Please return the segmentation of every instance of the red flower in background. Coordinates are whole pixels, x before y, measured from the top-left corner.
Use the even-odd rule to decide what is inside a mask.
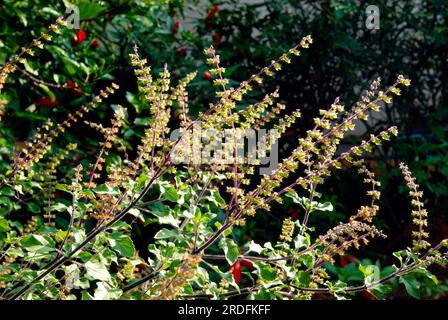
[[[217,5],[215,5],[210,11],[207,16],[206,19],[206,20],[210,20],[215,16],[219,9],[219,6]]]
[[[231,266],[230,270],[232,273],[235,283],[237,283],[238,284],[241,278],[241,265],[239,261],[238,260]]]
[[[48,107],[53,108],[59,106],[60,104],[59,100],[55,99],[53,102],[49,96],[48,96],[40,98],[36,102],[36,106],[41,107]]]
[[[204,71],[204,73],[203,73],[205,78],[210,81],[212,80],[212,76],[211,75],[208,71]]]
[[[180,25],[180,24],[179,20],[176,20],[173,25],[171,29],[171,32],[174,34],[178,29]]]
[[[241,265],[249,268],[252,269],[254,268],[254,266],[252,262],[248,260],[241,260],[240,263]]]
[[[76,88],[77,86],[77,84],[71,80],[67,80],[66,83],[67,87],[72,88]]]
[[[205,28],[209,28],[209,21],[215,16],[219,9],[218,5],[215,5],[210,11],[207,16],[205,20]]]
[[[243,260],[238,260],[231,266],[230,270],[232,273],[232,275],[236,284],[237,284],[240,282],[241,276],[241,266],[247,267],[248,268],[253,269],[254,267],[253,263],[251,261],[242,259]]]
[[[360,292],[360,295],[364,298],[368,300],[377,300],[377,298],[372,294],[368,291],[366,290],[364,290]]]
[[[221,43],[221,39],[220,34],[216,31],[215,30],[214,36],[214,40],[217,46],[218,44],[218,47]]]
[[[99,47],[99,43],[97,39],[93,39],[90,46],[91,46],[92,49],[97,49]]]
[[[85,30],[79,29],[77,30],[76,31],[76,38],[72,36],[71,39],[75,46],[78,45],[79,45],[85,41],[87,37]]]
[[[184,48],[179,48],[177,51],[177,55],[182,58],[186,56],[186,49]]]
[[[290,137],[294,135],[295,134],[294,130],[287,130],[283,135],[283,137]]]
[[[342,268],[343,266],[343,268],[347,265],[347,261],[344,256],[340,256],[339,258],[339,262]]]
[[[81,96],[83,95],[83,91],[78,87],[77,83],[74,82],[70,80],[67,80],[66,83],[67,87],[72,89],[70,91],[70,92],[79,96]]]
[[[339,261],[341,266],[344,267],[349,263],[354,263],[356,262],[354,257],[351,255],[347,255],[349,256],[341,256],[339,257]]]
[[[287,213],[291,218],[292,220],[296,220],[298,218],[299,214],[297,210],[293,208],[291,208],[291,207],[287,209]]]
[[[62,199],[63,197],[63,193],[59,191],[55,191],[54,195],[53,195],[55,199]]]

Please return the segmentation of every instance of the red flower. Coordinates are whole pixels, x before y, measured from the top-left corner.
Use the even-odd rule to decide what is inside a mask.
[[[99,46],[99,42],[95,39],[93,39],[90,46],[91,46],[92,49],[97,49]]]
[[[78,95],[80,98],[83,94],[83,93],[82,89],[78,88],[73,88],[71,92],[74,94]]]
[[[83,95],[83,91],[78,87],[77,83],[74,82],[70,80],[67,80],[66,83],[67,87],[72,89],[70,91],[70,92],[79,96],[81,96]]]
[[[177,51],[177,55],[182,58],[186,56],[186,49],[184,48],[179,48]]]
[[[80,44],[86,40],[86,32],[84,30],[80,29],[76,31],[77,41],[78,44]]]
[[[214,38],[216,45],[220,46],[219,45],[221,44],[221,38],[218,32],[216,30],[214,34]]]
[[[343,268],[347,265],[347,261],[344,256],[340,256],[339,259],[340,264]]]
[[[215,5],[208,14],[206,18],[206,20],[210,20],[215,16],[219,9],[219,6],[217,5]]]
[[[205,20],[205,28],[209,28],[209,21],[215,16],[218,11],[219,8],[218,5],[215,5],[208,14]]]
[[[36,106],[41,107],[48,107],[53,108],[59,106],[60,103],[56,98],[53,102],[49,96],[48,96],[40,98],[36,102]]]
[[[230,269],[232,273],[235,283],[238,284],[241,278],[241,266],[239,261],[237,260],[231,267]]]
[[[297,219],[299,214],[297,210],[293,208],[291,208],[291,207],[287,209],[287,214],[290,216],[292,220],[296,220]]]
[[[366,290],[364,290],[360,292],[360,295],[364,298],[368,300],[377,300],[377,298],[368,291]]]
[[[75,46],[78,45],[79,45],[85,41],[86,39],[86,32],[84,30],[80,29],[79,29],[77,30],[76,31],[76,38],[72,36],[71,39]]]
[[[244,260],[243,258],[240,263],[241,265],[249,268],[252,269],[254,268],[254,266],[252,262],[248,260]]]
[[[58,191],[55,191],[54,196],[55,199],[59,199],[63,198],[63,196],[62,192]]]
[[[179,20],[176,20],[173,25],[171,29],[171,32],[174,34],[177,30],[179,28],[180,24]]]
[[[208,71],[204,71],[204,73],[203,73],[205,78],[210,81],[212,80],[212,76],[211,75]]]
[[[354,263],[356,262],[354,257],[351,255],[347,255],[349,256],[340,256],[339,261],[341,266],[344,267],[349,263]]]
[[[294,135],[294,130],[287,130],[283,135],[283,137],[290,137]]]
[[[76,88],[77,86],[78,85],[74,82],[70,80],[67,80],[66,83],[67,87],[72,88]]]

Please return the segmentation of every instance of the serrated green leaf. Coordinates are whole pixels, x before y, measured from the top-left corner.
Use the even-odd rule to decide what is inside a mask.
[[[134,256],[135,252],[135,247],[131,238],[130,237],[117,232],[113,232],[108,238],[108,240],[113,250],[117,252],[122,256],[130,258]]]

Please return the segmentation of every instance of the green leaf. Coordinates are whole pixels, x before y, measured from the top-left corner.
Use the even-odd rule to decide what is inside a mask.
[[[229,265],[233,265],[236,261],[237,260],[240,253],[239,254],[239,249],[238,247],[233,240],[229,239],[225,239],[227,240],[223,243],[223,248],[226,259],[229,264]]]
[[[169,216],[163,217],[159,217],[159,224],[166,224],[171,225],[177,228],[180,224],[180,220],[175,218],[172,214],[167,215]]]
[[[48,120],[46,117],[33,113],[25,111],[21,111],[19,110],[14,112],[14,115],[18,117],[27,119],[31,120],[44,121]]]
[[[224,75],[227,79],[229,77],[242,65],[240,64],[235,64],[235,65],[228,67],[227,67],[225,72]]]
[[[261,279],[262,279],[269,282],[274,280],[277,278],[277,274],[273,268],[271,266],[267,265],[264,265],[260,266],[260,275]]]
[[[126,98],[129,103],[134,107],[137,114],[141,114],[140,113],[142,109],[142,108],[135,94],[132,93],[128,91],[126,91]],[[138,118],[135,118],[135,120],[136,122]]]
[[[50,206],[50,210],[53,211],[63,212],[67,211],[68,208],[64,203],[58,202]]]
[[[57,183],[55,186],[56,189],[62,191],[69,193],[72,193],[71,187],[70,185]]]
[[[98,282],[100,283],[97,283],[97,289],[95,290],[94,297],[95,300],[112,300],[119,299],[123,293],[122,290],[113,287],[107,283],[102,282]]]
[[[26,14],[22,11],[16,8],[15,11],[15,12],[17,15],[20,21],[23,25],[25,27],[27,27],[28,23],[26,16]]]
[[[434,283],[434,284],[438,285],[439,283],[439,282],[436,276],[432,274],[431,275],[431,279]]]
[[[328,202],[321,203],[313,202],[312,205],[313,205],[313,209],[320,211],[333,211],[334,209],[332,203]]]
[[[45,93],[49,96],[52,102],[56,100],[56,97],[54,93],[50,90],[48,86],[41,84],[39,84],[39,87],[41,87]]]
[[[399,260],[400,264],[401,265],[402,265],[403,259],[402,260],[403,255],[403,251],[399,251],[397,252],[393,252],[393,256],[394,256]]]
[[[94,192],[97,194],[101,194],[118,195],[119,193],[118,188],[110,186],[106,184],[100,184],[102,185],[98,185],[94,190]]]
[[[84,0],[85,1],[81,1],[79,5],[79,9],[80,19],[93,19],[99,15],[104,9],[101,5],[95,2]]]
[[[307,234],[305,234],[305,236],[299,234],[294,240],[294,245],[296,249],[299,249],[304,247],[308,247],[310,244],[310,236]]]
[[[314,259],[313,255],[309,254],[310,253],[307,253],[300,255],[299,260],[309,269],[310,269],[314,267]]]
[[[290,190],[284,195],[288,198],[292,199],[293,202],[301,205],[302,206],[304,205],[303,201],[303,197],[299,197],[297,193],[293,190]]]
[[[364,281],[365,285],[370,285],[380,280],[380,271],[378,266],[374,265],[370,265],[362,266],[364,265],[359,265],[359,270],[363,273],[364,277]]]
[[[370,292],[376,297],[379,299],[384,299],[388,294],[392,292],[392,287],[388,284],[381,284],[377,286],[368,290]]]
[[[157,234],[153,237],[156,239],[161,239],[174,238],[178,239],[181,237],[178,231],[179,230],[172,229],[174,230],[170,230],[168,229],[164,228],[157,232]]]
[[[44,248],[47,248],[49,252],[52,248],[52,245],[47,239],[40,235],[30,235],[25,237],[20,241],[20,243],[23,248],[27,249],[29,251],[35,251],[40,250]]]
[[[87,275],[93,279],[98,280],[105,281],[109,282],[111,279],[111,277],[107,268],[103,262],[98,260],[94,261],[91,260],[87,262],[86,261],[85,266]]]
[[[83,290],[81,299],[84,300],[94,300],[94,297],[89,293],[85,291],[84,292]]]
[[[4,188],[0,190],[0,192],[1,194],[6,196],[13,197],[15,195],[15,191],[12,189],[8,187],[4,187]]]
[[[320,203],[316,201],[309,202],[311,200],[307,197],[299,197],[296,192],[292,190],[285,194],[286,197],[292,199],[293,202],[298,204],[303,208],[306,210],[315,211],[332,211],[334,210],[333,205],[329,202]]]
[[[8,222],[5,218],[1,217],[0,218],[0,232],[6,232],[12,229],[10,227],[8,223]]]
[[[55,52],[64,63],[64,66],[68,73],[72,75],[77,74],[79,70],[82,70],[80,63],[70,58],[70,54],[66,51],[59,47],[55,46],[51,46],[50,48]]]
[[[81,273],[80,266],[76,264],[70,264],[72,265],[64,266],[63,268],[65,272],[66,276],[66,284],[69,284],[75,288],[78,288],[87,289],[90,287],[89,282],[87,279],[83,278],[81,279],[80,275]]]
[[[113,250],[117,252],[122,256],[130,258],[134,256],[135,252],[135,247],[131,238],[130,237],[117,232],[113,232],[108,239],[108,240]]]
[[[207,197],[208,200],[218,209],[225,205],[225,201],[221,196],[219,192],[215,190],[210,190],[210,196]]]
[[[416,279],[414,275],[406,275],[399,278],[399,282],[404,284],[406,290],[409,295],[417,299],[420,299],[420,293],[419,289],[421,285],[420,286],[420,282]]]
[[[173,202],[177,203],[179,200],[179,196],[174,186],[170,186],[169,188],[165,189],[165,190],[162,195],[162,197],[172,202]]]
[[[329,286],[330,292],[334,293],[343,292],[346,287],[347,289],[347,285],[345,282],[338,280],[334,283],[329,284]],[[343,298],[338,296],[338,299]]]
[[[261,253],[263,249],[262,246],[256,243],[252,240],[249,244],[249,248],[248,252],[254,252],[258,254],[260,254]]]
[[[28,204],[27,202],[27,207],[30,212],[33,213],[39,213],[40,211],[40,206],[33,202],[29,202]]]
[[[303,271],[299,271],[298,273],[298,277],[297,277],[300,282],[301,286],[303,286],[305,287],[309,285],[311,281],[311,275],[310,277],[309,273]]]

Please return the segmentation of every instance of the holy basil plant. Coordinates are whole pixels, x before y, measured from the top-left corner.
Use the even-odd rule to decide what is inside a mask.
[[[128,57],[137,81],[136,103],[141,103],[141,116],[118,104],[107,105],[120,90],[119,85],[108,81],[89,102],[73,109],[61,119],[51,119],[43,123],[29,139],[20,144],[9,146],[13,152],[3,157],[0,185],[0,295],[2,299],[224,299],[234,297],[253,299],[311,299],[318,294],[344,299],[367,293],[382,299],[398,284],[404,286],[411,296],[418,297],[422,277],[437,282],[427,267],[432,264],[446,265],[447,257],[447,240],[433,246],[428,241],[427,215],[422,192],[405,164],[400,165],[411,200],[411,218],[414,225],[413,240],[407,248],[395,253],[396,263],[388,269],[367,261],[354,263],[357,277],[345,277],[334,269],[335,259],[386,237],[372,222],[378,212],[381,186],[365,162],[363,157],[397,135],[397,128],[393,126],[377,133],[341,152],[338,147],[345,135],[355,129],[357,121],[391,103],[393,96],[404,94],[411,81],[399,74],[391,85],[382,86],[381,79],[375,79],[352,108],[346,108],[338,97],[327,109],[320,109],[307,133],[298,139],[288,156],[275,160],[276,141],[301,118],[300,109],[284,116],[285,105],[281,103],[278,90],[268,93],[257,102],[245,101],[251,91],[260,90],[265,79],[271,79],[313,43],[312,36],[305,36],[295,46],[239,84],[231,83],[225,76],[226,71],[213,45],[205,50],[208,73],[215,88],[215,102],[197,116],[190,114],[188,85],[197,75],[193,72],[180,79],[173,77],[167,65],[156,73],[135,45]],[[318,190],[328,177],[353,167],[366,186],[366,203],[355,212],[350,212],[337,224],[322,232],[310,224],[310,218],[333,214],[333,205],[322,197]],[[8,86],[15,72],[41,54],[55,49],[51,41],[57,41],[66,21],[61,18],[6,62],[0,71],[0,91]],[[298,204],[302,210],[294,220],[274,210],[273,204],[288,200]],[[87,129],[98,140],[86,146],[72,137]],[[273,227],[257,226],[259,216],[269,216],[282,222]],[[108,109],[110,116],[102,122],[92,120],[94,115]],[[270,159],[270,170],[262,170],[266,159]],[[252,141],[248,152],[243,152],[246,140]],[[251,231],[261,227],[261,231],[248,236]],[[138,143],[127,143],[136,137]]]

